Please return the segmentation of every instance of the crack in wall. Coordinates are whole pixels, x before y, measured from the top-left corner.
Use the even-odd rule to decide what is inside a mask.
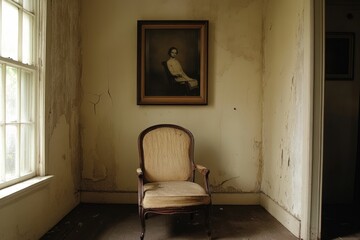
[[[210,184],[210,186],[213,192],[241,192],[243,191],[232,186],[229,186],[225,188],[224,185],[228,182],[238,178],[240,178],[240,176],[235,176],[237,177],[232,177],[222,181],[222,182],[216,185]]]
[[[98,97],[97,99],[98,100],[94,102],[89,100],[90,103],[93,104],[93,109],[95,116],[96,114],[96,107],[98,103],[99,105],[101,98],[101,97],[103,93],[101,94],[91,94]]]
[[[93,93],[89,93],[87,94],[92,95],[98,98],[94,101],[88,100],[93,106],[93,110],[95,115],[97,114],[97,106],[100,102],[102,97],[104,96],[102,95],[107,95],[109,98],[111,102],[112,103],[113,103],[113,99],[110,91],[110,84],[108,80],[108,86],[106,91],[99,94]]]

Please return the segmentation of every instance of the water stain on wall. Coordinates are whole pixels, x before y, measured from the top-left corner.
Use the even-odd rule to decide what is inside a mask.
[[[263,171],[263,165],[262,148],[262,141],[256,141],[255,139],[254,143],[254,147],[258,152],[258,159],[257,157],[258,165],[258,169],[256,178],[256,182],[254,192],[259,192],[261,188],[262,179]]]
[[[81,71],[80,34],[79,25],[80,6],[78,1],[65,0],[63,1],[56,1],[52,0],[47,3],[47,45],[46,50],[47,54],[46,73],[46,105],[45,109],[46,113],[46,143],[52,138],[53,132],[60,118],[65,115],[66,122],[69,126],[69,148],[72,156],[70,156],[72,169],[71,168],[75,188],[79,189],[80,181],[81,155],[79,110],[81,97],[81,87],[80,83]],[[49,146],[47,146],[47,154],[48,156]]]

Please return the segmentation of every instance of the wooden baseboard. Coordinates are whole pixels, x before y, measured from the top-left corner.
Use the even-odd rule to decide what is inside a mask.
[[[99,203],[118,204],[137,204],[138,200],[137,192],[124,192],[92,191],[82,191],[81,194],[81,202],[88,203]]]
[[[294,216],[269,197],[263,193],[260,193],[260,205],[263,207],[274,217],[291,232],[291,233],[300,238],[301,222],[301,221]]]
[[[212,196],[212,200],[213,204],[218,205],[259,205],[260,203],[260,193],[213,193]]]
[[[88,203],[106,203],[127,204],[137,204],[137,192],[117,192],[95,191],[81,191],[81,202]],[[213,204],[218,205],[260,205],[260,193],[212,193],[212,200]]]

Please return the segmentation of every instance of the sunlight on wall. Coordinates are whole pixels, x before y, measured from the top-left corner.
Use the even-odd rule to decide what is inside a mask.
[[[140,1],[124,2],[112,0],[104,4],[97,1],[84,1],[82,7],[83,73],[82,77],[83,99],[81,110],[81,118],[83,122],[82,137],[83,161],[83,191],[125,191],[136,192],[137,186],[135,170],[138,166],[137,137],[141,130],[153,124],[164,123],[173,123],[182,125],[194,133],[196,144],[195,149],[196,161],[211,169],[210,180],[214,192],[256,193],[260,190],[261,142],[261,71],[262,57],[261,52],[262,30],[262,1],[180,1]],[[137,20],[148,19],[202,19],[209,20],[209,106],[136,106],[136,41],[137,35],[136,28]],[[169,57],[165,50],[164,61]]]

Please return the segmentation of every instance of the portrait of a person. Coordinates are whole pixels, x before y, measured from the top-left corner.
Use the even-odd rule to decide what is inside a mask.
[[[175,47],[170,47],[168,51],[169,58],[166,62],[167,67],[170,73],[174,78],[176,82],[183,83],[181,82],[186,82],[190,90],[197,88],[198,88],[199,85],[198,80],[192,78],[187,75],[184,71],[180,63],[176,58],[178,54],[178,49]]]
[[[207,41],[208,21],[180,21],[176,20],[172,21],[165,21],[139,20],[138,25],[137,92],[137,100],[138,105],[154,104],[168,104],[185,105],[196,104],[203,105],[207,104],[207,54],[208,46]]]

